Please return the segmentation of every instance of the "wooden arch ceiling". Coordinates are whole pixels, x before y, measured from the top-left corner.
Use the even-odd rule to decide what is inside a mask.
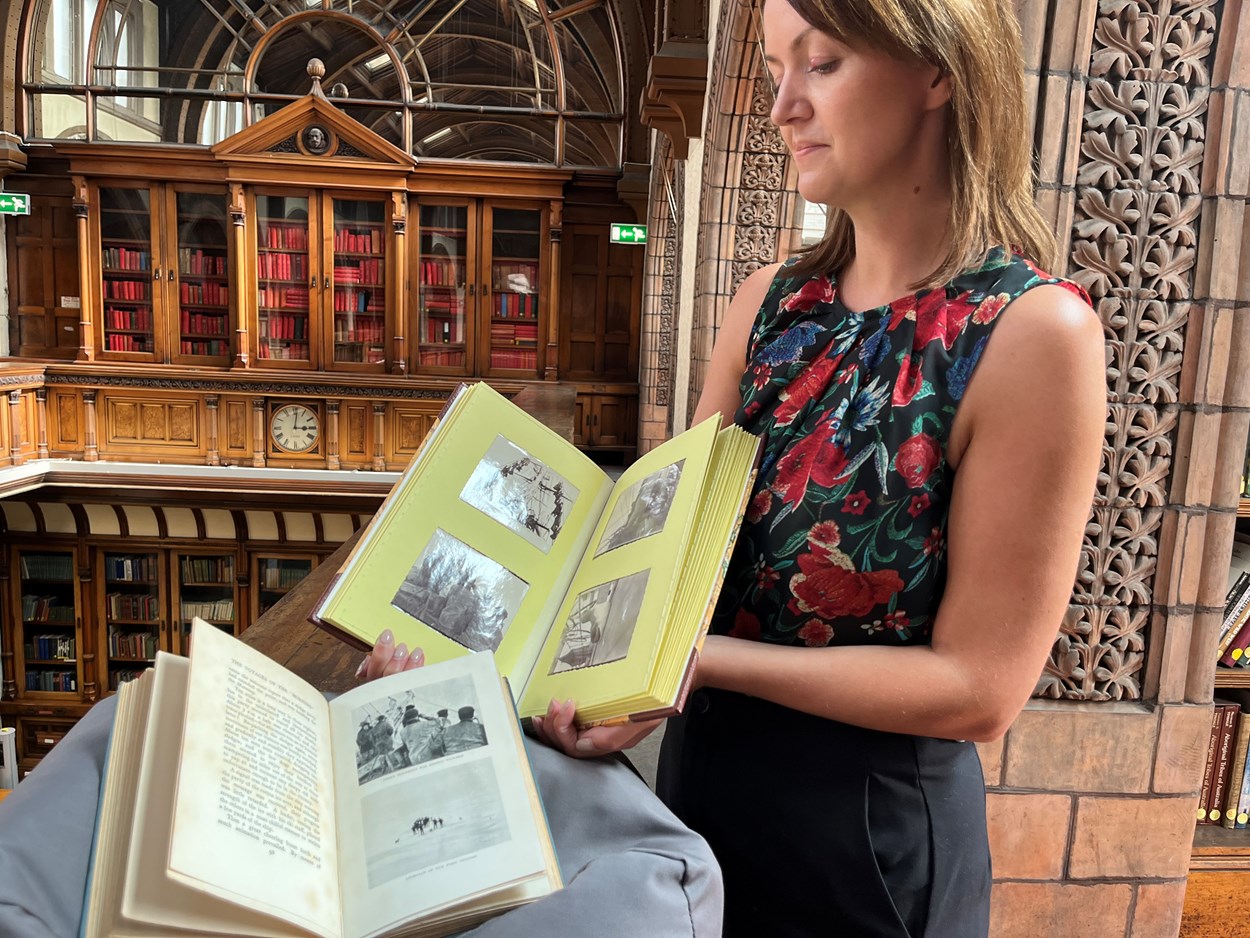
[[[555,111],[568,115],[564,162],[576,165],[617,165],[623,158],[621,140],[625,101],[635,98],[621,44],[637,38],[623,34],[613,0],[548,1],[556,48],[537,13],[519,13],[531,0],[405,0],[389,3],[353,0],[351,16],[332,0],[172,0],[157,0],[165,34],[160,86],[179,90],[179,81],[199,94],[162,109],[163,139],[197,143],[215,78],[230,70],[228,90],[242,91],[249,59],[254,59],[253,93],[294,97],[308,92],[305,65],[314,56],[326,62],[325,89],[342,82],[349,91],[342,108],[381,136],[403,146],[403,106],[415,99],[413,151],[418,157],[498,159],[549,162],[555,158]],[[641,30],[638,4],[624,2],[633,30]],[[111,50],[101,48],[95,59],[102,64],[112,58]],[[263,106],[274,110],[286,101],[266,101]],[[433,110],[421,108],[422,99],[435,101]]]

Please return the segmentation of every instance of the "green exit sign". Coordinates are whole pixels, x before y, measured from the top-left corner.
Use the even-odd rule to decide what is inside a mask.
[[[7,192],[9,193],[0,193],[0,215],[30,215],[30,198],[27,194]]]
[[[647,226],[635,224],[614,224],[610,225],[610,242],[618,243],[643,244],[647,242]]]

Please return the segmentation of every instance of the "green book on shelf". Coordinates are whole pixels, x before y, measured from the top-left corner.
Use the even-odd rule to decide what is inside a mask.
[[[423,648],[427,661],[442,661],[489,648],[514,689],[522,718],[542,714],[551,699],[575,699],[581,724],[641,719],[674,713],[681,707],[753,481],[758,449],[757,438],[714,417],[664,443],[635,462],[615,482],[583,453],[484,383],[459,390],[315,608],[311,619],[365,650],[388,627],[399,642]]]

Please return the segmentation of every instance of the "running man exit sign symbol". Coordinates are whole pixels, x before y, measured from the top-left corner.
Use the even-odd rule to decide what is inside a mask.
[[[0,192],[0,215],[30,215],[30,197],[26,194],[10,192],[6,193]]]
[[[647,226],[635,224],[615,224],[610,225],[610,243],[646,244],[647,240]]]

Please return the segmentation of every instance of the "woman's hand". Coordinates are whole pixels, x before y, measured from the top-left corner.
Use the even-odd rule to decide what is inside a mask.
[[[419,648],[413,649],[410,654],[404,642],[395,646],[393,632],[388,629],[382,632],[371,651],[361,662],[356,673],[357,678],[366,681],[423,666],[425,662],[423,650]]]
[[[578,730],[574,724],[575,706],[571,700],[561,703],[553,699],[545,716],[531,719],[539,740],[573,758],[589,758],[631,748],[648,735],[664,721],[658,720],[612,726],[599,726]]]

